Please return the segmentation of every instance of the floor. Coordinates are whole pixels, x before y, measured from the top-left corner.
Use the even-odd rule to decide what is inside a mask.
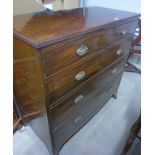
[[[140,110],[140,102],[141,90],[140,92],[141,81],[140,74],[134,73],[130,73],[124,72],[122,80],[119,89],[118,93],[118,97],[116,100],[112,98],[109,101],[80,131],[68,141],[66,145],[61,149],[60,155],[120,155],[120,154],[128,136],[129,130],[131,126],[138,117]],[[34,133],[30,126],[27,126],[18,131],[14,135],[14,155],[49,155],[48,151],[46,147],[40,139]]]

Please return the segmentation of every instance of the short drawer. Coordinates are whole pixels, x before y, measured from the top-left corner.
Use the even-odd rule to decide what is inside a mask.
[[[93,117],[96,113],[97,112],[102,108],[111,97],[116,89],[117,89],[120,82],[121,75],[117,79],[110,84],[105,87],[99,92],[94,96],[93,100],[91,100],[88,104],[88,105],[85,109],[81,109],[81,112],[78,113],[71,118],[66,120],[63,123],[63,124],[54,130],[53,131],[53,136],[55,144],[55,146],[60,146],[62,145],[70,138],[81,128]],[[109,91],[110,88],[113,88],[110,92]]]
[[[57,73],[50,77],[47,81],[47,85],[49,96],[49,103],[51,103],[55,101],[73,89],[78,86],[91,77],[106,67],[117,59],[127,54],[128,49],[126,48],[130,45],[126,42],[121,43],[123,44],[119,44],[111,47],[85,59],[84,60],[77,63],[73,64],[67,68]]]
[[[111,42],[125,38],[129,37],[130,38],[131,38],[136,29],[137,23],[137,21],[135,21],[133,22],[117,26],[113,28],[109,28],[109,37],[111,41]]]
[[[115,63],[110,67],[108,67],[100,72],[96,75],[88,80],[78,88],[71,92],[68,96],[61,100],[53,107],[52,107],[50,112],[51,114],[52,122],[52,126],[53,130],[55,128],[62,123],[68,118],[71,117],[76,114],[76,112],[82,109],[87,108],[87,103],[89,103],[95,95],[96,93],[100,91],[109,83],[114,80],[115,80],[116,77],[123,72],[123,70],[125,62],[124,60],[120,60]],[[113,90],[111,89],[113,88],[109,88],[109,91]]]

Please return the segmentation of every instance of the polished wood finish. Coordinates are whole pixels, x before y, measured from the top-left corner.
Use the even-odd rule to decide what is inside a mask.
[[[13,73],[14,71],[13,77],[14,83],[14,87],[16,94],[17,102],[21,104],[22,110],[24,115],[25,114],[32,113],[41,109],[45,109],[44,105],[45,103],[45,97],[41,70],[39,61],[40,57],[39,59],[40,56],[35,49],[28,45],[23,43],[22,41],[16,38],[14,38],[14,56]]]
[[[112,96],[116,98],[119,85],[122,76],[123,70],[130,46],[131,35],[135,30],[139,15],[134,13],[114,10],[98,7],[91,7],[84,10],[81,8],[65,11],[37,14],[32,14],[16,16],[14,18],[14,89],[16,93],[17,100],[22,112],[23,118],[29,121],[41,114],[47,115],[48,121],[48,125],[53,151],[53,155],[58,155],[60,150],[64,144],[100,110]]]
[[[73,91],[66,97],[60,100],[59,101],[56,105],[52,106],[51,110],[52,124],[52,128],[54,129],[59,125],[64,122],[66,118],[71,117],[77,112],[75,111],[79,111],[82,109],[88,108],[86,107],[90,105],[85,104],[89,102],[93,99],[97,92],[101,91],[106,85],[108,83],[109,83],[114,80],[118,75],[118,74],[122,73],[124,66],[125,61],[125,57],[121,57],[121,59],[109,68],[109,66],[103,69],[98,73],[91,78],[88,79],[88,80],[78,87]],[[80,95],[81,97],[81,99],[77,100]],[[108,88],[111,90],[108,91],[112,91],[112,88]],[[114,74],[113,71],[116,70],[116,71]]]
[[[94,54],[96,50],[101,50],[104,46],[108,44],[108,42],[106,39],[109,37],[106,37],[106,32],[100,31],[101,32],[96,32],[92,34],[82,38],[69,42],[65,44],[58,44],[52,47],[47,47],[49,48],[44,49],[44,57],[45,61],[46,71],[47,76],[49,76],[57,71],[61,70],[61,69],[70,65],[75,62],[79,61],[81,58],[85,58],[89,56],[90,55]],[[83,45],[87,46],[88,49],[85,55],[80,56],[76,54],[77,49],[81,47],[81,45]],[[104,37],[105,35],[105,39]]]
[[[125,37],[130,37],[130,36],[134,30],[133,24],[134,26],[137,21],[133,21],[135,22],[124,24],[126,25],[120,25],[114,28],[115,29],[102,30],[89,34],[84,37],[73,40],[64,44],[65,43],[54,44],[54,45],[43,49],[44,61],[46,67],[45,68],[47,77],[53,74],[57,71],[61,70],[61,69],[70,65],[78,61],[82,58],[85,58],[95,53],[95,51],[97,51],[101,50],[105,47],[111,44],[111,42],[115,41],[116,40],[120,40],[124,38]],[[83,45],[87,46],[88,50],[87,51],[84,55],[80,56],[76,54],[77,49],[81,47],[81,45]],[[121,33],[121,32],[128,32],[124,37]]]
[[[106,85],[108,86],[102,88],[98,93],[96,93],[92,100],[91,100],[85,103],[87,103],[87,108],[83,109],[82,108],[80,112],[78,112],[70,118],[65,120],[66,121],[62,123],[60,127],[56,128],[53,132],[53,135],[56,146],[55,149],[56,151],[60,149],[63,144],[67,142],[70,137],[72,136],[83,126],[93,117],[95,113],[99,111],[105,104],[117,89],[120,82],[121,76],[122,75],[118,76],[118,80],[116,77],[115,81],[110,84]],[[111,91],[110,93],[109,90],[112,86],[113,89]]]
[[[135,20],[140,17],[139,16],[139,15],[134,13],[122,11],[115,10],[99,7],[89,7],[84,10],[81,8],[79,8],[67,11],[62,11],[50,13],[34,14],[14,16],[14,34],[15,36],[24,40],[29,43],[33,46],[38,47],[42,47],[49,44],[54,43],[57,41],[61,41],[77,36],[88,33],[88,32],[97,30],[103,27],[108,28],[110,23],[110,26],[115,26],[130,20]],[[45,22],[39,22],[41,21],[47,21]]]
[[[104,68],[111,63],[121,56],[127,54],[127,50],[129,47],[129,43],[127,42],[123,42],[121,45],[121,43],[114,46],[108,48],[95,54],[96,55],[92,55],[86,59],[82,59],[82,61],[78,61],[78,63],[75,63],[53,75],[47,80],[47,86],[49,94],[49,102],[51,103],[67,93],[71,90],[76,87],[83,82],[95,74],[103,68]],[[81,71],[84,71],[86,75],[85,75],[83,79],[79,80],[75,80],[75,76]],[[117,52],[120,48],[121,49],[123,50],[122,54],[118,55],[117,56]]]

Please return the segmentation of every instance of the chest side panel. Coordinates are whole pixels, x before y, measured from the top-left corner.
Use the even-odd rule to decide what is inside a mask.
[[[44,110],[45,106],[45,93],[44,88],[42,71],[40,62],[41,58],[41,54],[38,53],[35,49],[28,45],[24,43],[20,40],[14,37],[14,46],[13,65],[13,75],[14,89],[17,100],[17,101],[20,105],[21,108],[24,115],[34,115],[40,113],[40,111]]]

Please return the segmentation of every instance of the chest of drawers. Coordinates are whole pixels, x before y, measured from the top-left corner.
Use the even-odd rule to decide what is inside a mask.
[[[21,111],[24,118],[32,122],[40,118],[39,122],[40,126],[37,126],[38,123],[34,123],[32,126],[38,135],[52,151],[54,155],[57,155],[64,144],[98,112],[106,103],[111,97],[116,97],[123,70],[130,46],[131,38],[135,30],[139,16],[138,14],[97,7],[89,7],[84,10],[81,8],[74,9],[72,10],[49,13],[21,15],[14,17],[14,91]],[[43,138],[42,135],[48,136]],[[47,139],[50,139],[51,143]]]

